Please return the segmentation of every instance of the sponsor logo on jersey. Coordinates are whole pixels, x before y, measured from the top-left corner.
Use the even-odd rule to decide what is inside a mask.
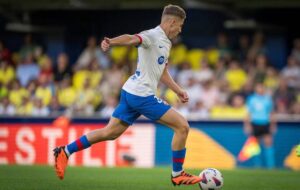
[[[165,57],[164,56],[160,56],[157,61],[158,61],[158,65],[159,63],[160,65],[164,63]]]

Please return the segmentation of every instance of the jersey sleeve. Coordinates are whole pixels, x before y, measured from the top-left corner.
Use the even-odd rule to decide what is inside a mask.
[[[152,42],[152,36],[150,31],[144,31],[138,34],[134,34],[139,38],[140,42],[140,46],[142,46],[144,48],[149,48],[151,46]]]

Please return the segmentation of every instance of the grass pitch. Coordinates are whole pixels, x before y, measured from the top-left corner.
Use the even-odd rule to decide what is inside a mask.
[[[65,179],[61,181],[55,176],[54,169],[48,166],[0,166],[0,189],[3,190],[174,190],[178,189],[187,190],[197,190],[199,189],[198,185],[188,186],[173,187],[170,181],[170,168],[137,169],[133,168],[98,168],[76,167],[71,167],[67,168]],[[253,170],[239,169],[237,170],[221,170],[224,177],[224,186],[221,190],[295,190],[300,189],[300,172],[294,172],[286,170]],[[194,174],[200,173],[200,170],[187,170]]]

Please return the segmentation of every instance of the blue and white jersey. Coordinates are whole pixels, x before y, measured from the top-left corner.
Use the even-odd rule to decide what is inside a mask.
[[[137,69],[135,73],[129,78],[123,86],[124,90],[134,95],[145,97],[150,95],[154,95],[156,93],[157,87],[164,69],[168,60],[170,50],[172,45],[170,41],[161,27],[159,26],[152,29],[144,31],[136,35],[140,38],[141,43],[138,49],[138,58]]]
[[[273,110],[273,104],[272,99],[270,96],[266,95],[252,94],[248,99],[247,104],[247,108],[250,115],[251,121],[253,123],[259,125],[265,125],[270,123],[270,117],[271,113]]]

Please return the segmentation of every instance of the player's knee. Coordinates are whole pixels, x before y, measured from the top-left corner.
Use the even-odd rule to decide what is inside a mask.
[[[189,128],[190,128],[188,123],[189,122],[186,121],[182,122],[179,128],[180,135],[181,134],[185,136],[187,136],[189,132]]]

